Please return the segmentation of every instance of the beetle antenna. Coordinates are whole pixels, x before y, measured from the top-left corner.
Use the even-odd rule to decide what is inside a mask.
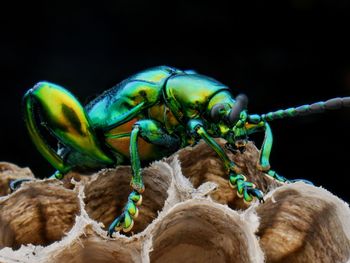
[[[270,121],[278,119],[281,119],[289,117],[303,116],[317,113],[321,113],[327,110],[334,110],[339,109],[345,107],[350,107],[350,97],[341,97],[336,98],[330,99],[324,102],[323,101],[314,103],[309,105],[309,104],[304,105],[297,107],[292,107],[284,110],[280,110],[260,115],[250,115],[247,119],[253,123],[256,123],[262,121]]]
[[[231,124],[232,123],[236,123],[240,117],[240,113],[244,110],[247,109],[248,101],[248,99],[246,95],[244,94],[239,94],[236,98],[236,102],[234,106],[233,106],[229,115],[228,118]]]

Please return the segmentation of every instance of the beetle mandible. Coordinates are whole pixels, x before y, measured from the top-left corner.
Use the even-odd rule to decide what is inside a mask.
[[[142,71],[130,77],[93,100],[84,107],[79,102],[69,91],[57,85],[47,82],[39,82],[24,95],[24,112],[26,124],[31,138],[38,149],[57,171],[50,177],[60,179],[70,170],[94,170],[115,165],[130,164],[132,169],[131,192],[121,214],[109,226],[108,232],[110,236],[116,231],[130,231],[138,214],[138,206],[141,205],[144,188],[141,172],[141,162],[157,160],[169,155],[186,146],[192,145],[202,139],[218,154],[227,172],[229,184],[245,202],[251,202],[254,198],[263,201],[263,193],[252,183],[247,181],[245,176],[239,173],[234,162],[229,159],[224,150],[213,138],[224,138],[227,142],[227,146],[231,151],[244,150],[249,135],[258,132],[265,132],[257,167],[271,177],[280,182],[291,182],[270,169],[269,159],[273,140],[271,129],[268,122],[277,119],[322,112],[329,109],[336,109],[350,105],[350,97],[338,98],[303,106],[262,114],[247,114],[247,97],[243,94],[234,97],[228,87],[209,77],[198,74],[193,71],[185,71],[166,66],[162,66]],[[43,125],[59,143],[58,149],[52,148],[42,135]],[[12,188],[16,188],[23,180],[11,182]]]

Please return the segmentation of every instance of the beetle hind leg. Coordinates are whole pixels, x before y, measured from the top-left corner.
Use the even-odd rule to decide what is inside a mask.
[[[12,192],[16,191],[19,187],[20,188],[23,183],[28,182],[35,180],[36,179],[30,178],[19,178],[21,179],[10,180],[9,185],[9,187],[11,191]],[[55,179],[62,180],[64,176],[64,174],[59,171],[56,171],[54,174],[49,177],[49,179]]]
[[[9,187],[11,191],[12,192],[16,191],[22,184],[22,183],[31,181],[34,179],[30,178],[19,178],[21,179],[11,180],[9,183]]]
[[[49,82],[39,82],[24,95],[24,116],[29,134],[31,138],[38,150],[62,175],[66,173],[76,166],[84,165],[88,167],[97,165],[102,166],[113,164],[113,160],[102,148],[94,129],[84,108],[76,98],[76,97],[67,90],[60,86]],[[52,147],[45,138],[45,133],[42,135],[43,130],[54,138],[67,149],[72,152],[79,154],[80,157],[71,161],[65,158]],[[61,177],[56,172],[56,178]]]

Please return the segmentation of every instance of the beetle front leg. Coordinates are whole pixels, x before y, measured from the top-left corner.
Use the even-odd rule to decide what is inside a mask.
[[[273,138],[272,131],[268,123],[264,121],[264,126],[265,134],[263,143],[261,149],[259,159],[258,168],[277,181],[283,183],[291,183],[297,181],[302,181],[308,184],[314,185],[313,184],[313,183],[307,180],[303,179],[298,179],[290,180],[278,174],[273,170],[270,169],[270,165],[269,160],[271,152],[271,150],[273,142]]]
[[[242,198],[246,202],[251,202],[256,197],[259,201],[263,201],[263,193],[258,189],[256,187],[253,183],[247,182],[245,176],[236,172],[236,166],[233,161],[230,160],[220,145],[207,133],[202,124],[199,120],[190,120],[188,124],[190,131],[196,135],[199,135],[218,155],[223,162],[225,168],[229,174],[229,185],[233,188],[237,188],[237,195]]]
[[[258,168],[277,181],[283,183],[288,182],[290,181],[286,178],[277,174],[275,171],[270,169],[270,165],[269,161],[273,142],[273,138],[272,131],[268,123],[264,122],[264,127],[265,134],[263,142],[260,153],[259,158]]]

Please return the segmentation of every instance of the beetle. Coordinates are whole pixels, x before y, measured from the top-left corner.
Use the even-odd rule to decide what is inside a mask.
[[[336,109],[350,105],[350,97],[336,98],[321,102],[276,111],[260,115],[247,113],[248,98],[242,94],[234,97],[229,87],[212,78],[197,73],[191,70],[181,70],[166,66],[160,66],[139,72],[106,91],[83,107],[69,91],[58,85],[47,82],[40,82],[26,92],[23,99],[25,122],[32,140],[39,151],[57,171],[50,177],[60,179],[71,170],[92,170],[124,164],[130,164],[132,169],[131,192],[121,214],[109,226],[108,235],[112,236],[115,231],[130,231],[138,214],[138,208],[141,204],[144,187],[141,171],[141,163],[157,160],[169,155],[186,146],[193,145],[202,139],[218,154],[227,172],[229,185],[237,191],[237,195],[247,202],[257,199],[263,202],[263,193],[242,174],[240,174],[234,162],[229,159],[224,150],[213,138],[224,138],[227,142],[226,147],[233,152],[238,150],[243,151],[249,135],[258,132],[265,132],[257,167],[267,175],[278,181],[287,183],[291,181],[271,170],[269,160],[273,139],[269,121],[283,118],[322,112],[329,109]],[[58,146],[55,150],[45,138],[45,130],[58,141]],[[12,187],[16,187],[17,182],[13,182]]]

